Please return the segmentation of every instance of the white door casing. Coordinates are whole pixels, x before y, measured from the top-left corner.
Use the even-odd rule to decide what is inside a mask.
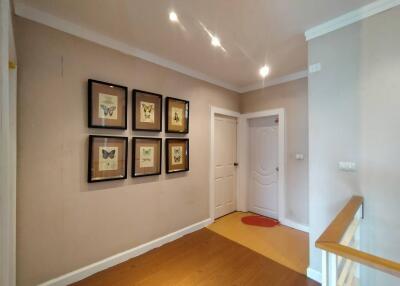
[[[6,0],[0,0],[0,159],[0,180],[1,184],[0,191],[0,285],[4,285],[11,286],[16,285],[16,256],[15,252],[16,238],[16,160],[16,154],[17,140],[16,136],[17,86],[16,55],[11,12],[10,1]]]
[[[279,117],[278,140],[279,157],[278,204],[278,218],[281,224],[303,231],[308,232],[308,226],[297,223],[286,216],[285,190],[286,166],[286,135],[285,110],[282,108],[273,109],[241,114],[237,112],[213,106],[210,106],[210,137],[209,186],[209,215],[212,221],[215,217],[215,188],[214,184],[215,178],[214,174],[215,170],[214,156],[215,150],[214,142],[215,116],[219,114],[233,117],[238,119],[237,144],[237,154],[239,166],[236,167],[237,173],[237,183],[236,210],[245,212],[248,211],[249,201],[250,155],[251,146],[250,145],[250,129],[249,122],[251,119],[275,116]]]
[[[215,218],[217,218],[232,212],[236,210],[236,169],[235,164],[237,157],[237,122],[236,118],[218,115],[215,116],[214,131],[214,179],[215,201]]]
[[[270,117],[251,119],[249,123],[250,127],[250,161],[249,196],[249,210],[255,213],[277,219],[279,218],[278,207],[278,201],[279,167],[278,125],[275,121],[276,117]]]

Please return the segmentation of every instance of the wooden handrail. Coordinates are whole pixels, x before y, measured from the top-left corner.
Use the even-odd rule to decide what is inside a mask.
[[[400,277],[400,263],[385,259],[359,250],[351,247],[340,244],[342,237],[353,220],[356,213],[363,203],[363,198],[359,196],[353,196],[343,209],[338,214],[318,239],[315,243],[316,247],[335,254],[382,271],[396,276]]]
[[[317,243],[324,242],[331,242],[329,243],[335,242],[339,243],[350,224],[353,220],[355,215],[360,207],[362,206],[363,202],[363,198],[359,196],[353,196],[343,209],[339,213],[322,234],[317,241]]]

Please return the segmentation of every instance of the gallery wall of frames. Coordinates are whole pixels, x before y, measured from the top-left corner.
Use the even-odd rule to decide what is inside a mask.
[[[96,135],[89,135],[88,160],[88,183],[127,179],[128,158],[131,158],[131,177],[155,176],[162,174],[163,143],[165,146],[165,170],[167,174],[189,171],[189,138],[166,138],[145,136],[128,138],[120,136]],[[132,130],[151,133],[161,133],[164,119],[165,123],[165,134],[189,134],[189,102],[185,100],[171,97],[164,97],[160,94],[134,89],[132,93]],[[88,128],[97,128],[127,130],[128,110],[128,87],[96,80],[88,79]],[[132,147],[132,154],[128,157],[128,146],[130,140]],[[165,104],[165,117],[163,117],[163,104]]]

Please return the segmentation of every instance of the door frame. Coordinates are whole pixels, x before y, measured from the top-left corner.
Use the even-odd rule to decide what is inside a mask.
[[[209,172],[209,216],[212,222],[215,220],[215,187],[214,182],[215,184],[214,176],[215,178],[215,154],[214,156],[215,148],[214,144],[215,118],[216,115],[221,115],[228,116],[236,118],[238,123],[240,119],[241,113],[234,111],[213,106],[210,106],[210,149]],[[240,164],[237,168],[236,181],[236,208],[237,210],[238,202],[239,178],[240,168]],[[239,151],[240,149],[239,144],[239,140],[237,139],[237,143],[236,149],[237,151],[237,161],[239,157]],[[237,128],[237,138],[239,137],[239,128]]]
[[[286,126],[285,109],[281,108],[265,110],[257,112],[247,113],[241,114],[237,112],[212,106],[210,108],[210,154],[209,177],[209,216],[212,222],[215,220],[215,200],[214,177],[214,126],[215,115],[217,114],[235,117],[238,119],[237,137],[237,161],[239,165],[237,168],[236,206],[237,211],[248,212],[249,169],[250,164],[249,149],[249,134],[250,130],[249,125],[249,119],[253,119],[274,116],[278,116],[279,120],[278,126],[279,170],[278,199],[278,218],[281,224],[305,232],[309,231],[308,226],[303,225],[294,221],[287,217],[286,190],[287,145],[286,142]]]
[[[250,158],[249,154],[250,142],[249,138],[250,134],[249,120],[252,119],[274,116],[278,116],[279,120],[278,125],[278,163],[279,171],[278,194],[278,219],[282,224],[286,224],[286,220],[285,216],[286,212],[285,194],[286,170],[286,133],[285,112],[284,108],[280,108],[276,109],[273,109],[250,113],[241,114],[239,121],[239,143],[241,147],[239,153],[239,162],[244,167],[239,170],[240,185],[239,186],[238,210],[246,212],[248,209],[248,202],[250,182],[249,178],[250,172]]]
[[[0,163],[0,180],[3,184],[0,190],[0,285],[7,285],[11,286],[16,285],[16,184],[16,151],[17,143],[16,138],[17,90],[17,76],[16,63],[17,59],[14,38],[12,20],[12,8],[9,0],[0,0],[0,84],[0,114],[2,123],[0,126],[0,157],[4,159]]]

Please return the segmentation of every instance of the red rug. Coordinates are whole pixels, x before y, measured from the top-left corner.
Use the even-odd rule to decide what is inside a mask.
[[[274,219],[262,216],[256,215],[249,215],[251,216],[246,216],[241,218],[241,221],[245,224],[257,226],[266,227],[273,227],[277,225],[279,225],[279,221]]]

